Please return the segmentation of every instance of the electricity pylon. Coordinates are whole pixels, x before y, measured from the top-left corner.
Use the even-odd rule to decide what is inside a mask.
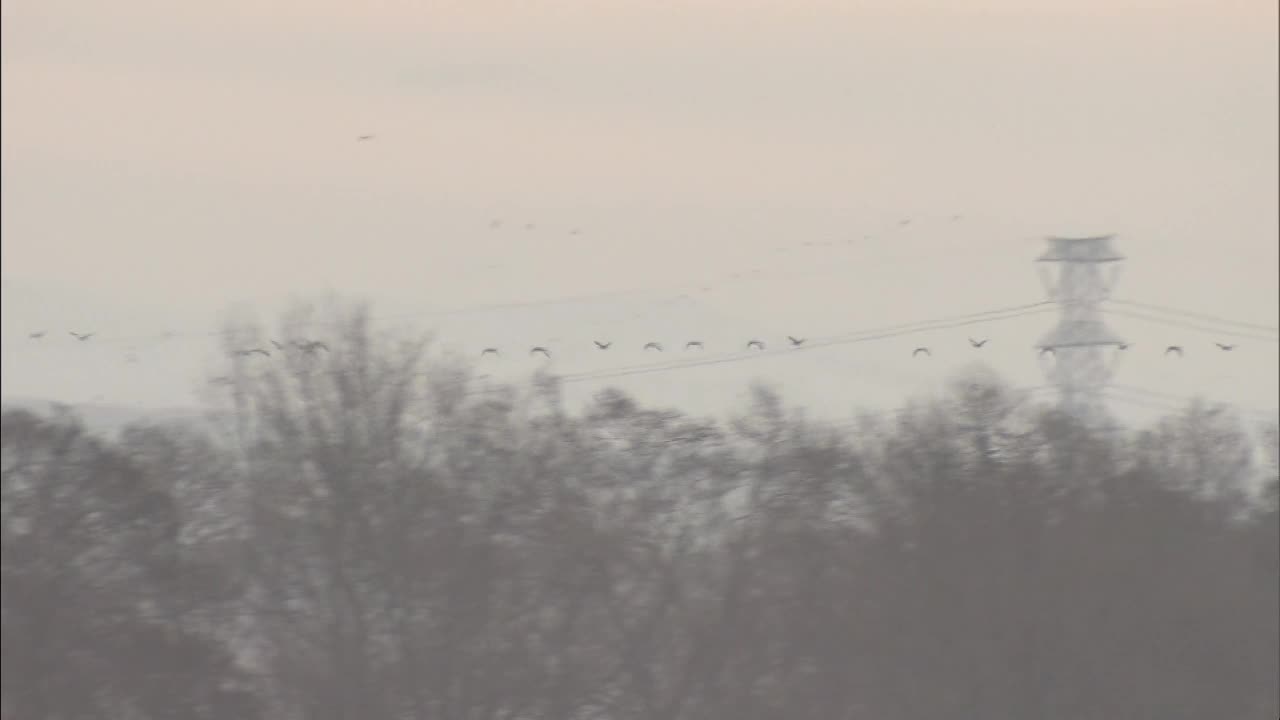
[[[1058,389],[1060,409],[1082,419],[1101,420],[1105,417],[1102,392],[1112,376],[1115,351],[1126,343],[1108,328],[1102,319],[1101,306],[1118,278],[1120,261],[1125,258],[1112,247],[1113,235],[1095,237],[1073,238],[1049,237],[1049,249],[1037,258],[1038,268],[1050,299],[1059,305],[1060,312],[1058,324],[1036,344],[1047,380]]]

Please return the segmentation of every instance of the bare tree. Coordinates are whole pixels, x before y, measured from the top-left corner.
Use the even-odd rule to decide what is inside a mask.
[[[202,569],[185,557],[179,542],[182,528],[173,497],[162,476],[153,475],[120,452],[88,435],[73,416],[40,419],[26,412],[6,412],[3,417],[3,697],[0,701],[7,718],[119,717],[252,718],[257,705],[222,638],[186,622],[183,612],[206,599],[188,584]]]
[[[1239,420],[1223,409],[1194,405],[1140,433],[1106,431],[1031,404],[983,367],[960,373],[942,396],[842,427],[811,419],[763,386],[729,424],[644,405],[617,390],[603,390],[581,413],[568,410],[557,377],[543,370],[525,388],[476,382],[469,362],[377,328],[365,308],[337,303],[294,309],[271,334],[244,320],[228,328],[226,348],[277,346],[269,361],[225,352],[206,426],[138,425],[113,440],[93,439],[69,417],[3,416],[3,713],[27,718],[128,717],[509,720],[658,720],[1000,717],[1270,718],[1276,716],[1279,572],[1274,425],[1261,454]],[[1262,475],[1264,493],[1246,491]]]

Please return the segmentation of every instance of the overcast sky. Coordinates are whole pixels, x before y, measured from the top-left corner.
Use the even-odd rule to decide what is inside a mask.
[[[647,341],[706,340],[708,358],[759,335],[773,343],[1018,305],[1045,299],[1032,262],[1049,234],[1114,233],[1128,259],[1115,296],[1272,326],[1278,319],[1277,12],[1275,0],[1081,0],[659,1],[435,2],[6,0],[3,6],[3,394],[155,405],[186,404],[199,374],[217,366],[214,342],[196,337],[144,344],[128,337],[212,331],[229,307],[274,308],[285,298],[334,289],[372,299],[387,316],[409,314],[463,354],[491,344],[510,348],[502,373],[527,373],[531,343],[559,348],[553,366],[564,374],[658,363],[639,349]],[[800,401],[836,411],[925,391],[965,365],[982,359],[1019,386],[1043,383],[1030,346],[1051,326],[1052,314],[756,361],[631,376],[618,381],[650,400],[722,408],[752,376],[777,383]],[[1116,382],[1170,395],[1197,393],[1266,410],[1277,405],[1277,342],[1244,338],[1230,355],[1211,344],[1228,336],[1115,316],[1112,327],[1134,342]],[[424,312],[505,304],[517,307],[430,316]],[[1182,363],[1159,354],[1175,342],[1189,351]],[[67,330],[96,330],[90,343],[76,343]],[[921,343],[935,348],[932,360],[909,358]],[[607,354],[589,346],[595,337],[619,343]],[[967,336],[993,338],[981,352],[968,347]]]

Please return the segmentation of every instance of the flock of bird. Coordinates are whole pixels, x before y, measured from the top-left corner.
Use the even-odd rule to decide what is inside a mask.
[[[698,340],[690,340],[684,344],[684,351],[701,351],[705,349],[705,344]],[[643,344],[642,351],[666,352],[663,343],[653,341]],[[549,358],[553,355],[546,346],[534,346],[529,351],[529,355],[539,355]],[[766,342],[754,339],[746,343],[746,349],[762,351],[766,349]],[[612,341],[593,340],[593,344],[599,352],[609,350],[614,346]],[[496,347],[486,347],[480,352],[480,357],[498,356],[502,354],[500,349]],[[800,347],[806,343],[808,339],[786,336],[791,347]]]
[[[322,341],[304,339],[285,342],[269,340],[275,352],[283,352],[292,347],[310,355],[320,351],[328,352],[330,347]],[[272,357],[273,351],[263,347],[235,349],[231,354],[241,357],[259,356]],[[747,350],[763,351],[767,349],[766,342],[753,338],[744,345]],[[549,359],[553,356],[548,347],[539,345],[529,349],[528,355],[539,355]],[[704,341],[690,340],[683,345],[685,351],[705,351]],[[642,351],[665,352],[664,344],[651,340],[643,345]],[[1182,345],[1168,345],[1164,352],[1165,356],[1174,355],[1184,357],[1185,351]],[[97,333],[69,331],[70,335],[80,342],[87,342]],[[911,354],[913,358],[921,356],[931,357],[933,353],[928,346],[915,347]],[[612,341],[593,340],[593,344],[598,351],[608,351],[614,346]],[[808,339],[787,335],[789,347],[798,348],[806,343]],[[480,352],[480,357],[499,356],[503,353],[499,348],[490,346]],[[988,344],[989,339],[967,339],[973,349],[981,349]],[[1214,342],[1215,347],[1224,352],[1236,350],[1237,345]],[[39,340],[47,336],[47,331],[35,331],[27,335],[32,340]],[[1040,348],[1040,355],[1054,355],[1056,350],[1052,347]],[[1123,351],[1132,347],[1129,343],[1116,344],[1117,349]]]
[[[684,344],[684,351],[705,351],[705,344],[698,340],[690,340]],[[746,342],[745,349],[750,350],[763,351],[768,347],[764,341],[754,339]],[[660,342],[652,341],[643,345],[642,351],[665,352],[665,347]],[[551,358],[551,352],[546,346],[534,346],[529,351],[529,355],[540,355],[547,358]],[[911,354],[912,357],[925,356],[931,357],[933,353],[929,346],[915,347]],[[973,349],[981,349],[988,344],[989,339],[980,339],[969,338],[968,342]],[[1167,347],[1164,355],[1175,354],[1180,358],[1185,354],[1182,346],[1172,345]],[[503,353],[496,347],[486,347],[480,353],[480,357],[499,356]],[[807,339],[787,336],[788,344],[795,349],[806,344]],[[609,341],[594,340],[593,344],[599,351],[606,351],[612,348],[613,343]],[[1214,343],[1221,351],[1232,351],[1237,346],[1220,343]],[[1054,348],[1042,348],[1040,354],[1054,354]],[[1117,346],[1119,350],[1127,350],[1131,344],[1123,343]]]
[[[310,354],[322,351],[328,352],[330,348],[325,342],[317,340],[304,339],[288,341],[286,344],[276,340],[270,340],[271,346],[278,352],[283,352],[291,348]],[[232,355],[244,357],[259,355],[266,357],[272,356],[272,351],[261,347],[255,347],[233,350]],[[97,333],[91,332],[82,333],[69,330],[70,335],[80,342],[85,342],[94,337]],[[41,331],[29,332],[28,338],[32,340],[39,340],[47,336],[47,331]]]
[[[330,349],[323,342],[313,340],[291,341],[288,345],[271,339],[272,346],[281,353],[291,346],[309,354]],[[270,358],[273,352],[260,346],[232,351],[235,356],[246,357],[257,355]],[[552,354],[546,346],[534,346],[528,350],[528,355],[540,355],[550,360]],[[701,351],[705,349],[704,342],[697,340],[690,340],[684,344],[684,351]],[[746,350],[762,351],[766,349],[766,342],[756,339],[746,342]],[[652,340],[643,346],[643,351],[665,352],[664,345]],[[1184,348],[1178,345],[1169,345],[1163,354],[1184,357]],[[921,346],[914,349],[911,354],[913,358],[921,356],[931,357],[933,353],[929,347]],[[501,356],[501,350],[496,347],[486,347],[480,353],[480,357]],[[614,344],[610,341],[594,340],[593,345],[600,351],[608,351]],[[786,336],[791,347],[798,348],[805,344],[806,338]],[[71,331],[71,335],[81,342],[90,340],[96,333],[79,333]],[[977,340],[969,337],[969,343],[973,349],[981,349],[988,343],[987,339]],[[374,140],[376,136],[371,133],[356,136],[357,142],[366,142]],[[46,336],[46,330],[29,333],[29,339],[38,340]],[[1237,346],[1220,343],[1214,343],[1221,351],[1232,351]],[[503,220],[495,219],[490,222],[490,229],[495,230],[503,226]],[[1045,347],[1040,350],[1041,355],[1054,355],[1054,347]],[[1116,346],[1121,352],[1131,346],[1125,342]],[[908,218],[899,221],[899,226],[907,226],[912,221]],[[526,231],[534,230],[536,226],[531,222],[524,225]],[[570,235],[581,234],[580,228],[572,228]],[[953,215],[951,221],[961,220],[962,216]]]
[[[1186,353],[1181,345],[1169,345],[1164,352],[1164,356],[1175,355],[1181,359]],[[540,355],[549,359],[551,355],[550,350],[543,346],[534,346],[529,351],[529,355]],[[701,351],[705,349],[704,342],[692,340],[684,344],[684,351],[696,350]],[[765,342],[758,340],[751,340],[745,345],[748,350],[766,350]],[[664,352],[663,344],[656,342],[648,342],[643,347],[644,351]],[[912,357],[924,356],[932,357],[931,348],[921,346],[913,350]],[[480,352],[481,357],[496,356],[501,354],[497,347],[487,347]],[[606,351],[612,347],[612,343],[596,340],[592,342],[599,351]],[[976,340],[969,337],[969,344],[975,349],[980,349],[987,344],[988,339]],[[799,347],[806,343],[806,339],[787,336],[792,347]],[[1236,345],[1214,342],[1221,351],[1229,352],[1235,349]],[[502,226],[503,220],[495,219],[490,222],[490,229],[496,230]],[[1040,350],[1041,355],[1055,355],[1054,347],[1045,347]],[[897,222],[900,227],[908,226],[912,221],[909,217]],[[1120,343],[1115,346],[1121,351],[1129,349],[1130,343]],[[361,135],[356,140],[365,141],[373,139],[374,135]],[[526,223],[523,228],[527,231],[535,229],[534,223]],[[955,214],[950,219],[954,222],[962,219],[963,215]],[[580,234],[580,229],[575,228],[569,232],[572,236]]]
[[[1174,355],[1180,358],[1184,357],[1185,351],[1183,347],[1179,345],[1168,345],[1163,353],[1165,356]],[[1220,350],[1224,352],[1229,352],[1235,350],[1237,346],[1234,344],[1227,344],[1216,342],[1213,344]],[[1120,343],[1116,345],[1118,350],[1124,351],[1131,347],[1131,343]],[[1041,355],[1048,354],[1054,354],[1054,348],[1050,347],[1045,347],[1040,350]]]
[[[1179,357],[1181,357],[1185,354],[1182,346],[1172,345],[1167,347],[1164,354],[1166,355],[1175,354]],[[1225,344],[1216,342],[1214,343],[1221,351],[1228,352],[1233,351],[1237,346],[1233,344]],[[1121,348],[1127,347],[1127,345]]]
[[[553,355],[546,346],[534,346],[528,351],[530,355],[539,355],[549,359]],[[684,344],[684,351],[701,351],[705,349],[705,344],[698,340],[690,340]],[[746,343],[745,349],[750,350],[763,351],[767,347],[764,341],[753,339]],[[664,352],[665,348],[660,342],[652,341],[643,345],[642,351]],[[920,356],[932,357],[931,347],[921,346],[915,348],[910,355],[914,358]],[[1185,353],[1182,346],[1172,345],[1166,348],[1164,355],[1174,354],[1181,358]],[[988,344],[989,339],[980,339],[969,338],[968,342],[973,349],[981,349]],[[598,351],[607,351],[613,347],[612,341],[592,340]],[[499,356],[503,353],[496,347],[486,347],[480,353],[480,357]],[[787,336],[788,344],[795,349],[806,344],[807,339]],[[1234,350],[1237,346],[1220,343],[1214,343],[1221,351],[1228,352]],[[1041,348],[1041,354],[1054,354],[1054,347]],[[1117,345],[1118,350],[1126,350],[1131,346],[1128,342]]]
[[[329,346],[322,341],[314,340],[297,340],[291,341],[287,344],[274,340],[269,340],[276,352],[283,352],[291,347],[308,354],[314,354],[319,351],[329,352]],[[265,357],[272,357],[272,351],[261,347],[234,349],[233,354],[240,357],[247,357],[258,355]]]

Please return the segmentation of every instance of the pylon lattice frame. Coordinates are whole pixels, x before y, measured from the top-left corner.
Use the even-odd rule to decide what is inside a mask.
[[[1058,388],[1060,409],[1082,418],[1099,417],[1105,410],[1101,393],[1112,377],[1115,351],[1126,343],[1105,325],[1100,306],[1107,298],[1118,277],[1120,262],[1125,259],[1113,247],[1114,235],[1074,238],[1048,237],[1049,248],[1038,259],[1040,274],[1050,298],[1060,306],[1060,314],[1058,324],[1037,343],[1047,380]]]

